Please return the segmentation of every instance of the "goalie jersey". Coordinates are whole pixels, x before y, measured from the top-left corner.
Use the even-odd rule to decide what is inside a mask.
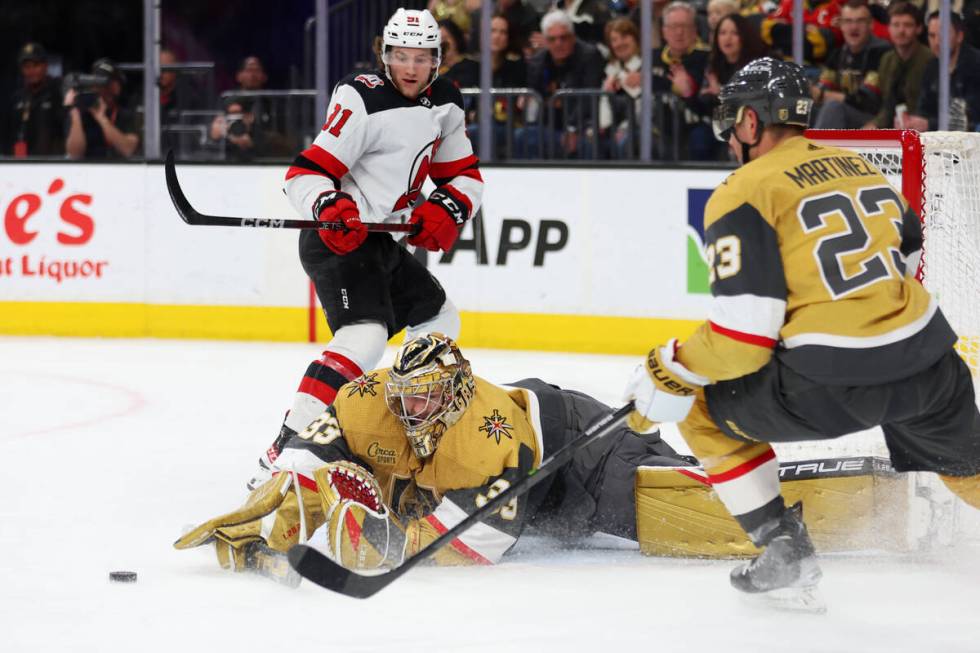
[[[914,277],[922,242],[919,218],[876,168],[852,151],[816,144],[800,136],[783,141],[770,152],[735,171],[713,193],[705,209],[705,248],[713,297],[709,320],[678,350],[678,360],[689,369],[714,381],[736,378],[757,371],[775,355],[784,364],[809,379],[831,385],[868,385],[900,380],[930,366],[949,350],[956,338],[934,300]]]
[[[327,119],[315,141],[296,158],[286,175],[285,193],[300,216],[317,218],[312,214],[314,202],[324,191],[341,190],[351,195],[364,222],[403,222],[410,214],[421,193],[424,182],[429,178],[452,198],[459,212],[454,218],[461,225],[479,209],[483,185],[476,158],[466,133],[462,97],[458,89],[444,78],[438,78],[418,98],[411,100],[400,94],[382,71],[349,75],[337,85],[329,102]]]
[[[326,462],[349,460],[371,471],[381,488],[383,501],[408,529],[408,550],[416,552],[499,493],[540,465],[544,446],[537,396],[532,391],[515,387],[502,388],[475,376],[475,397],[459,421],[444,432],[434,454],[423,461],[414,456],[400,421],[388,410],[383,392],[389,371],[377,369],[342,387],[329,411],[334,411],[343,432],[340,437],[322,439],[310,428],[289,439],[275,465],[281,469],[291,469],[309,478]],[[471,528],[435,555],[441,564],[494,563],[514,544],[533,510],[527,505],[534,502],[534,493],[516,498],[491,517]]]

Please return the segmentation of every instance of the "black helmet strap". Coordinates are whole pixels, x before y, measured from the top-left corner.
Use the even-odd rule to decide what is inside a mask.
[[[739,112],[743,114],[740,118],[744,119],[744,110],[751,107],[757,118],[753,136],[753,142],[747,143],[741,140],[738,135],[737,130],[733,129],[733,133],[736,140],[740,143],[742,152],[742,165],[749,163],[750,159],[750,148],[757,146],[761,142],[765,126],[762,121],[761,117],[758,112],[752,107],[743,104]],[[736,119],[735,128],[742,120]]]

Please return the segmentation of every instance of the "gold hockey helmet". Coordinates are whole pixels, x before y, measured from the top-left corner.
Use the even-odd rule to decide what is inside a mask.
[[[414,453],[420,459],[427,458],[435,452],[439,440],[446,429],[456,423],[466,410],[474,394],[475,385],[469,361],[464,358],[455,342],[447,336],[434,332],[416,337],[404,343],[397,352],[385,388],[385,395],[388,408],[402,423]]]

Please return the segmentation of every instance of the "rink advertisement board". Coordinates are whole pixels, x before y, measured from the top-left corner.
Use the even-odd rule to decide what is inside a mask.
[[[0,208],[4,217],[0,243],[0,333],[236,338],[284,340],[325,339],[329,336],[298,261],[295,231],[185,226],[176,215],[167,194],[161,165],[4,164],[0,169]],[[685,335],[707,314],[706,276],[698,234],[704,198],[727,174],[722,171],[560,168],[485,168],[486,191],[480,219],[465,226],[455,249],[447,254],[426,254],[426,262],[464,315],[462,341],[471,346],[507,347],[627,353],[641,351],[667,335]],[[283,166],[180,166],[177,171],[188,198],[202,213],[280,218],[295,216],[281,189]]]

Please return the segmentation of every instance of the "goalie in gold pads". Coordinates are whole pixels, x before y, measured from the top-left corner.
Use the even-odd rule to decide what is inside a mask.
[[[538,466],[542,460],[611,409],[590,397],[531,378],[501,387],[472,374],[469,363],[452,340],[435,332],[409,340],[397,351],[392,368],[373,371],[342,387],[333,405],[301,432],[287,440],[275,466],[275,475],[255,490],[244,507],[204,523],[177,541],[177,549],[214,542],[221,565],[279,576],[289,572],[279,555],[295,543],[308,542],[349,568],[394,567]],[[580,451],[565,468],[527,494],[516,498],[491,517],[471,528],[433,556],[441,564],[496,563],[528,526],[542,533],[574,538],[600,531],[636,540],[634,481],[637,466],[688,465],[693,459],[679,455],[657,436],[639,436],[624,426]]]
[[[705,209],[705,245],[713,298],[708,320],[683,345],[676,341],[654,348],[629,381],[625,395],[637,405],[630,421],[639,429],[657,422],[675,421],[721,500],[762,554],[732,571],[731,584],[747,593],[766,593],[798,587],[800,596],[814,588],[822,575],[798,505],[788,509],[779,490],[777,461],[769,442],[833,438],[881,425],[895,470],[936,472],[964,501],[980,507],[980,421],[969,370],[953,349],[956,337],[935,301],[914,278],[922,238],[918,217],[883,177],[850,152],[809,141],[803,135],[812,104],[806,78],[796,65],[764,57],[739,70],[722,90],[714,122],[719,138],[728,142],[742,165],[714,191]]]

